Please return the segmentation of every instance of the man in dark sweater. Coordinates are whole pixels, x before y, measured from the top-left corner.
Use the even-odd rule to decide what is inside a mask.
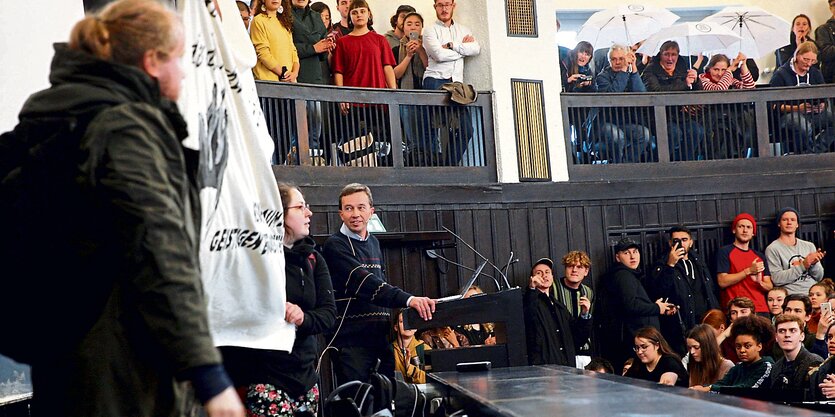
[[[374,212],[373,199],[370,189],[365,185],[354,183],[344,187],[339,198],[340,206],[339,213],[343,223],[339,231],[329,237],[323,246],[323,255],[330,270],[337,307],[337,326],[330,338],[337,351],[332,354],[334,370],[339,384],[354,380],[367,381],[371,370],[378,358],[381,362],[379,372],[393,379],[394,373],[394,360],[387,337],[391,321],[390,308],[410,307],[416,309],[424,320],[430,320],[435,307],[435,301],[426,297],[417,297],[387,283],[383,266],[383,256],[377,239],[368,232],[367,225]]]
[[[776,332],[776,341],[785,356],[775,363],[771,378],[771,389],[788,389],[801,391],[809,386],[809,370],[820,365],[824,361],[821,357],[808,351],[803,344],[805,337],[804,329],[805,323],[801,318],[790,314],[782,314],[777,316],[775,320]]]
[[[815,42],[819,49],[818,61],[820,62],[821,69],[826,83],[830,83],[835,82],[835,0],[829,0],[829,9],[832,16],[823,24],[818,27],[815,31]]]

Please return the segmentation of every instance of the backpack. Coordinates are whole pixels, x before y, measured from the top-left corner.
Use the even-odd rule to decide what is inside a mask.
[[[103,308],[111,288],[83,277],[66,276],[64,272],[78,258],[75,251],[67,251],[67,244],[84,227],[73,222],[80,210],[79,205],[64,204],[79,198],[82,192],[75,179],[81,140],[89,123],[105,106],[93,106],[82,114],[53,117],[23,118],[13,130],[0,135],[0,231],[0,263],[4,269],[0,291],[0,316],[5,318],[4,331],[7,337],[0,338],[0,353],[22,363],[31,364],[39,358],[59,355],[79,341],[94,323],[94,319]]]
[[[414,384],[408,383],[395,377],[394,386],[394,413],[395,417],[422,417],[428,415],[427,398],[425,394]]]

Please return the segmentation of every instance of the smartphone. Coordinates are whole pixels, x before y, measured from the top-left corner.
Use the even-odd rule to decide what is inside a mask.
[[[409,39],[412,40],[418,40],[420,35],[419,34],[418,32],[410,32],[409,35]]]
[[[828,312],[831,312],[832,310],[832,306],[831,302],[822,302],[820,306],[821,311],[821,315],[823,315]]]

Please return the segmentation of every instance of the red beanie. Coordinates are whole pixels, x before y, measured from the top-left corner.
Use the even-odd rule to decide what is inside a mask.
[[[747,213],[739,213],[741,214],[737,215],[734,219],[731,227],[732,231],[734,230],[739,220],[747,220],[751,222],[753,227],[753,235],[756,235],[757,224],[753,216]]]

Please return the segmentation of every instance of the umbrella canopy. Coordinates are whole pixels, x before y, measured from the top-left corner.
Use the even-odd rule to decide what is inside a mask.
[[[649,37],[637,51],[647,55],[656,55],[664,42],[670,40],[675,41],[679,44],[680,54],[686,56],[701,53],[710,53],[726,49],[740,40],[740,36],[717,24],[706,22],[688,22],[671,26]]]
[[[660,30],[673,24],[680,17],[663,8],[638,4],[629,4],[599,11],[593,14],[583,25],[577,36],[577,41],[586,41],[592,44],[596,49],[609,47],[614,44],[622,44],[628,46],[643,40]]]
[[[722,52],[729,56],[735,56],[740,52],[751,58],[758,58],[772,53],[777,49],[787,44],[787,36],[791,30],[791,23],[761,8],[752,6],[744,7],[728,7],[713,15],[706,17],[703,22],[715,23],[731,30],[742,38],[741,41]]]

